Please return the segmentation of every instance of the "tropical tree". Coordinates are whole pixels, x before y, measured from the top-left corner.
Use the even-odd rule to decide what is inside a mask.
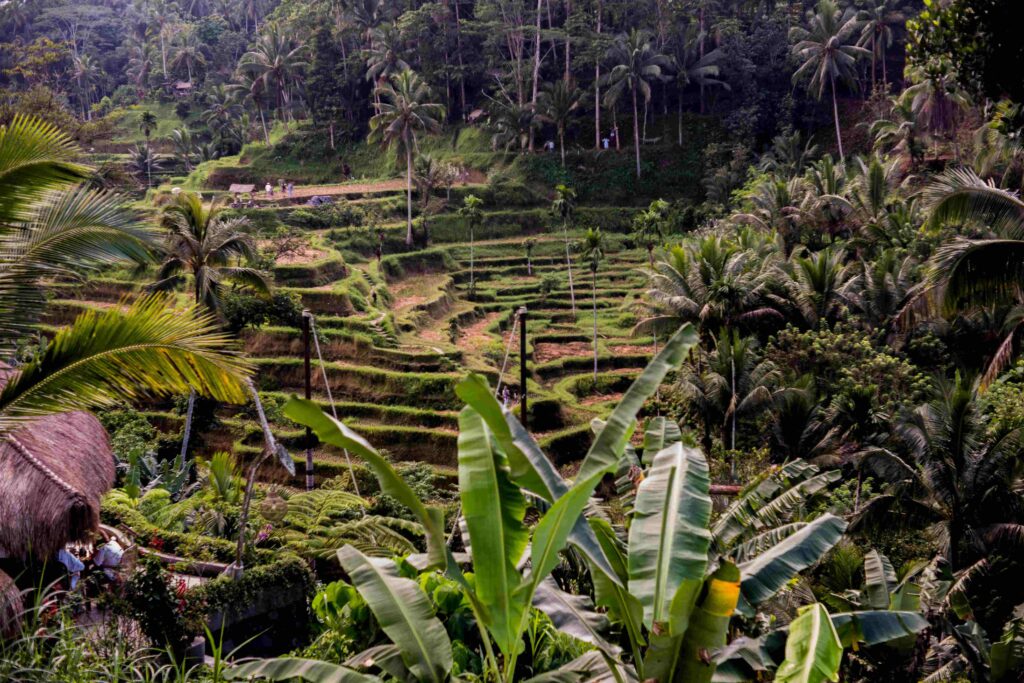
[[[788,293],[788,300],[799,323],[808,328],[814,328],[824,323],[834,323],[850,307],[856,267],[845,263],[845,252],[830,247],[814,253],[803,255],[799,252],[793,254],[790,260],[781,266],[780,271],[783,275],[783,284]]]
[[[834,0],[819,0],[816,12],[811,16],[809,29],[797,26],[791,29],[790,39],[795,43],[791,51],[802,63],[793,76],[794,84],[810,75],[808,89],[820,101],[827,86],[831,91],[834,119],[840,158],[845,158],[843,148],[836,93],[836,81],[855,84],[857,58],[868,55],[868,51],[854,43],[856,31],[861,27],[855,11],[852,7],[841,10]]]
[[[765,318],[783,319],[770,295],[775,274],[773,261],[718,235],[713,235],[669,249],[648,274],[648,286],[643,305],[643,317],[633,332],[666,332],[688,322],[694,324],[703,339],[710,342],[721,328],[730,329]]]
[[[91,120],[92,93],[96,83],[102,72],[94,59],[87,53],[73,57],[73,76],[79,88],[79,99],[82,111],[82,117],[87,120]]]
[[[957,75],[946,59],[935,59],[922,66],[917,66],[908,70],[907,76],[912,84],[899,96],[906,100],[923,127],[936,142],[940,136],[946,136],[952,143],[955,157],[959,161],[959,146],[957,138],[959,113],[971,103],[959,84]]]
[[[265,89],[275,94],[276,106],[279,119],[287,125],[293,90],[301,82],[306,64],[305,59],[306,45],[297,43],[279,27],[273,27],[260,35],[252,49],[243,55],[239,64],[239,69],[250,73],[261,80]]]
[[[193,30],[188,30],[181,33],[180,42],[176,47],[170,65],[171,69],[177,71],[184,67],[187,73],[189,85],[193,83],[193,73],[198,69],[205,67],[207,61],[201,43]]]
[[[248,223],[246,218],[228,218],[222,215],[223,205],[217,201],[205,205],[199,195],[189,192],[182,192],[174,197],[173,201],[163,209],[162,224],[167,231],[166,256],[152,288],[159,291],[173,288],[183,283],[186,275],[191,276],[192,292],[195,303],[204,306],[214,314],[219,313],[221,288],[228,282],[254,290],[261,294],[269,294],[268,275],[248,266],[232,265],[239,259],[249,260],[255,256],[255,245],[251,237],[241,229]]]
[[[494,149],[504,149],[507,153],[514,147],[521,151],[528,150],[531,137],[541,124],[536,107],[530,103],[520,104],[505,96],[502,100],[491,98],[491,104],[488,108],[489,124],[493,131],[491,139],[491,144]]]
[[[474,243],[474,234],[475,228],[479,227],[482,221],[483,215],[481,208],[484,204],[483,200],[472,194],[468,194],[464,199],[463,206],[458,209],[458,214],[465,219],[469,228],[470,242],[470,297],[472,298],[475,294]]]
[[[264,107],[267,90],[267,85],[263,78],[257,75],[250,70],[241,70],[236,74],[235,83],[228,86],[237,101],[255,106],[259,116],[265,143],[270,146],[270,137],[264,113]]]
[[[654,248],[664,241],[667,216],[670,206],[667,202],[659,198],[651,202],[647,210],[637,213],[634,217],[632,235],[637,244],[647,249],[650,269],[654,270]]]
[[[146,180],[147,187],[151,186],[151,174],[154,169],[159,170],[163,164],[162,158],[156,156],[148,145],[137,144],[127,152],[129,157],[128,164],[128,168],[141,180]]]
[[[437,132],[440,128],[440,122],[444,117],[444,106],[430,101],[433,92],[414,72],[407,70],[392,78],[390,82],[377,89],[380,100],[379,111],[370,121],[369,142],[378,142],[388,148],[396,145],[400,154],[404,152],[406,159],[407,201],[407,227],[406,244],[411,246],[413,242],[412,217],[412,198],[413,152],[417,142],[417,132]]]
[[[893,45],[894,37],[893,27],[903,24],[905,20],[903,14],[893,9],[890,0],[883,0],[860,11],[857,18],[861,25],[861,32],[858,45],[870,51],[871,57],[871,76],[872,88],[877,82],[876,65],[880,62],[882,69],[882,85],[887,88],[888,83],[886,50]]]
[[[149,16],[159,40],[162,66],[162,75],[165,83],[168,79],[168,69],[166,39],[167,28],[177,19],[179,8],[177,3],[172,0],[154,0],[149,9]]]
[[[700,25],[695,23],[690,25],[682,36],[673,42],[675,48],[671,56],[677,95],[677,133],[679,146],[683,145],[683,96],[686,89],[692,85],[698,86],[700,91],[700,112],[704,112],[705,90],[710,87],[719,87],[729,90],[730,86],[721,77],[721,66],[727,54],[720,47],[706,52],[704,46],[706,33],[701,31]]]
[[[366,79],[374,84],[375,107],[379,114],[379,97],[376,92],[394,77],[406,71],[410,71],[411,67],[400,55],[400,38],[397,28],[393,25],[387,25],[382,28],[373,28],[371,34],[370,45],[366,52],[367,70]]]
[[[572,310],[574,317],[576,312],[572,265],[568,232],[568,225],[573,221],[576,201],[576,193],[574,189],[561,184],[555,187],[555,198],[552,203],[552,212],[561,218],[565,246],[569,288]]]
[[[664,70],[670,66],[670,59],[657,51],[650,33],[639,29],[634,29],[628,34],[620,34],[608,52],[607,59],[613,66],[606,77],[607,90],[605,96],[606,106],[612,106],[619,101],[624,94],[629,93],[632,102],[636,173],[637,178],[641,177],[640,152],[640,117],[638,105],[638,93],[643,99],[645,107],[651,98],[651,84],[659,80]]]
[[[924,140],[926,132],[910,99],[902,96],[893,99],[889,114],[871,123],[869,130],[875,141],[875,148],[884,152],[894,153],[904,156],[914,165],[924,160]]]
[[[981,238],[956,237],[939,248],[928,263],[925,278],[915,300],[933,310],[945,314],[1021,303],[1020,285],[1024,280],[1024,202],[1013,192],[995,187],[991,181],[986,182],[969,169],[953,169],[942,174],[926,189],[925,200],[930,209],[929,224],[934,227],[949,224],[980,226],[987,231]],[[1021,325],[1013,325],[988,366],[983,379],[985,385],[994,380],[1013,358]]]
[[[151,153],[151,135],[158,125],[158,120],[155,114],[149,110],[145,110],[140,114],[138,123],[139,129],[143,134],[145,138],[147,151]],[[147,166],[148,183],[151,187],[151,166]]]
[[[580,244],[580,254],[588,262],[592,277],[592,304],[593,326],[593,349],[594,359],[593,376],[596,387],[598,366],[597,307],[597,288],[596,275],[601,261],[604,257],[605,247],[605,240],[600,229],[588,228]]]
[[[49,124],[17,115],[8,126],[0,127],[0,349],[8,358],[19,342],[34,334],[46,303],[46,283],[56,278],[76,278],[82,273],[117,261],[147,262],[156,243],[156,233],[115,195],[72,185],[86,180],[90,169],[75,162],[80,153],[68,137]],[[62,412],[109,406],[147,394],[166,395],[183,393],[190,387],[224,401],[242,403],[248,366],[240,357],[223,352],[229,340],[218,330],[209,316],[195,308],[173,311],[161,297],[146,297],[132,305],[82,314],[73,324],[58,331],[39,353],[15,370],[0,393],[0,432],[9,432],[35,418]]]
[[[192,171],[192,161],[195,150],[195,141],[190,130],[186,127],[181,129],[176,129],[172,131],[170,140],[175,150],[175,154],[185,167],[186,172]]]
[[[525,250],[528,272],[528,276],[532,276],[532,253],[537,243],[536,238],[528,238],[524,240],[523,245]]]
[[[583,99],[583,92],[571,81],[559,80],[552,83],[545,83],[539,96],[537,106],[538,117],[541,121],[555,126],[557,131],[562,166],[565,167],[565,133],[572,120],[574,113],[581,107]]]
[[[737,330],[723,330],[716,336],[714,348],[701,368],[694,367],[682,380],[680,385],[684,396],[695,400],[709,409],[705,422],[705,448],[710,434],[710,427],[716,424],[720,427],[722,445],[735,452],[739,420],[755,417],[771,408],[775,392],[781,380],[780,373],[771,361],[762,359],[758,353],[756,339],[741,337]],[[730,468],[735,478],[735,458]]]

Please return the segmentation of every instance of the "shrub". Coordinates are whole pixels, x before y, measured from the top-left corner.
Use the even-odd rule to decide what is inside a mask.
[[[237,292],[226,292],[222,299],[222,311],[230,330],[237,332],[246,327],[257,328],[267,325],[296,328],[300,326],[303,307],[300,298],[295,292],[273,292],[270,299]]]
[[[181,653],[202,627],[203,603],[201,594],[194,597],[187,595],[183,580],[173,586],[169,575],[159,560],[149,557],[142,557],[137,569],[127,580],[124,587],[121,609],[138,621],[143,632],[157,647],[167,647],[176,653]]]

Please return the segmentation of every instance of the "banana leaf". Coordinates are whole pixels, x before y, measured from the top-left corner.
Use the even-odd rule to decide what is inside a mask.
[[[842,518],[826,513],[751,560],[740,565],[742,576],[742,599],[739,606],[740,613],[748,617],[754,614],[754,606],[759,605],[773,596],[800,572],[818,561],[840,540],[847,524]]]
[[[838,681],[838,673],[842,658],[843,648],[835,628],[824,606],[818,603],[801,608],[796,619],[790,624],[789,635],[786,642],[786,656],[775,677],[776,683],[823,683],[827,681]]]
[[[667,624],[671,621],[671,631],[676,634],[684,633],[690,611],[706,572],[710,535],[707,529],[711,514],[712,504],[709,494],[710,481],[707,463],[701,452],[677,442],[656,455],[644,481],[640,484],[636,498],[634,517],[630,527],[628,560],[630,593],[638,597],[642,606],[645,627],[652,629],[656,623]],[[678,591],[683,584],[689,589],[686,597],[676,600]]]
[[[643,464],[650,465],[658,452],[681,441],[682,437],[681,432],[677,423],[662,416],[658,416],[651,419],[648,423],[644,435],[643,446]]]
[[[690,618],[690,622],[683,638],[681,654],[674,679],[680,683],[711,683],[716,667],[710,653],[725,646],[730,619],[735,611],[740,595],[740,572],[736,565],[726,561],[721,564],[718,569],[707,578],[699,600]]]
[[[831,619],[839,636],[843,647],[854,647],[860,645],[873,646],[883,644],[890,644],[905,638],[912,638],[929,626],[928,622],[920,612],[904,611],[873,610],[838,613],[831,615]]]
[[[400,649],[394,643],[388,643],[371,647],[345,661],[343,665],[356,669],[378,668],[383,672],[399,680],[410,680],[410,673],[403,660]]]
[[[362,458],[377,478],[383,492],[391,496],[410,509],[424,528],[426,536],[428,567],[445,567],[446,553],[443,513],[440,509],[426,506],[386,460],[361,436],[333,417],[323,412],[317,404],[312,401],[292,396],[283,408],[283,413],[294,421],[313,430],[320,441],[349,451]]]
[[[587,480],[579,481],[565,494],[556,501],[540,520],[535,528],[531,544],[531,579],[535,584],[543,580],[559,562],[559,552],[564,548],[572,529],[583,518],[582,514],[594,490],[605,474],[599,471]]]
[[[592,517],[589,522],[619,581],[615,581],[601,570],[592,571],[596,604],[605,608],[610,619],[624,627],[630,640],[635,655],[646,643],[642,628],[643,616],[643,608],[638,598],[625,588],[628,578],[628,566],[624,547],[607,520]]]
[[[367,557],[351,546],[346,546],[338,551],[338,559],[374,615],[381,628],[398,648],[406,666],[418,680],[440,683],[447,679],[453,664],[452,645],[443,625],[434,615],[430,601],[416,582],[399,576],[396,565],[389,559]]]
[[[617,657],[621,648],[607,641],[603,634],[610,624],[607,617],[594,611],[594,607],[589,597],[582,595],[575,595],[562,591],[554,580],[549,577],[539,583],[533,597],[533,606],[548,616],[558,630],[597,647],[608,656]]]
[[[864,562],[865,582],[865,591],[868,605],[873,609],[880,610],[888,609],[890,602],[890,594],[896,583],[896,574],[891,564],[887,558],[876,550],[872,549],[865,556]]]
[[[529,596],[516,591],[522,579],[516,566],[525,553],[529,539],[529,532],[523,521],[526,509],[525,499],[520,489],[511,480],[504,454],[494,448],[496,444],[479,413],[469,406],[459,413],[458,462],[459,483],[463,515],[473,550],[475,594],[486,610],[482,616],[502,652],[508,655],[518,648],[521,640],[520,627],[523,613],[529,606]]]
[[[700,340],[692,324],[685,324],[668,341],[665,346],[627,390],[607,420],[606,425],[597,436],[581,464],[578,479],[587,479],[596,472],[609,470],[616,466],[636,426],[636,416],[648,398],[655,393],[667,374],[681,364],[689,352]]]
[[[224,679],[228,681],[303,681],[307,683],[380,683],[381,679],[361,673],[340,665],[315,660],[285,657],[280,658],[255,660],[232,666],[223,672]]]
[[[471,374],[456,386],[456,394],[479,414],[504,452],[508,463],[510,476],[517,485],[552,504],[569,490],[570,484],[563,479],[553,464],[515,416],[496,400],[484,376],[477,374]],[[580,518],[573,527],[568,539],[590,562],[593,567],[599,568],[609,576],[614,574],[585,518]]]

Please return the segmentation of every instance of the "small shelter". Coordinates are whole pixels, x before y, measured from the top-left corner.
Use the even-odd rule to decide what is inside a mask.
[[[179,97],[187,97],[193,92],[193,86],[190,82],[182,81],[177,81],[174,85],[174,92]]]
[[[101,496],[115,483],[115,461],[105,429],[93,415],[85,412],[74,412],[38,418],[0,440],[0,557],[29,562],[50,559],[68,543],[88,540],[98,531]],[[10,615],[19,613],[21,606],[8,604],[18,596],[11,577],[0,570],[0,632],[11,626]],[[12,369],[0,362],[0,389],[13,373]]]

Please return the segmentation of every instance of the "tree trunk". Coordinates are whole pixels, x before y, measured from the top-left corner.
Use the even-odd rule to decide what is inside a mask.
[[[531,105],[536,107],[539,89],[539,77],[541,58],[541,20],[542,0],[537,0],[535,29],[536,33],[535,42],[535,51],[532,81]],[[529,151],[534,151],[535,135],[535,129],[531,127],[529,133]]]
[[[160,40],[162,63],[162,68],[164,81],[166,84],[168,76],[167,71],[166,52],[165,41],[163,33],[165,28],[162,25],[160,28]]]
[[[470,294],[471,300],[475,295],[475,273],[474,266],[475,268],[474,249],[474,237],[473,222],[470,220],[470,272],[471,276],[470,287]]]
[[[412,213],[412,163],[411,146],[406,135],[405,142],[407,161],[407,225],[406,246],[412,246],[413,242]]]
[[[570,248],[566,222],[563,221],[563,231],[565,242],[567,266],[568,270],[568,279],[570,291],[571,306],[574,317],[575,317],[576,312],[574,290],[571,258],[570,253]]]
[[[567,84],[571,80],[571,39],[569,33],[569,26],[572,9],[572,4],[571,0],[565,0],[566,15],[565,20],[565,29],[566,33],[565,44],[565,58],[564,79]]]
[[[601,150],[601,107],[600,96],[601,60],[599,56],[596,61],[595,70],[595,106],[594,110],[595,140],[595,150]],[[596,33],[600,36],[602,27],[602,1],[598,0],[597,11]]]
[[[678,94],[678,124],[677,128],[678,138],[678,144],[680,148],[683,144],[683,96],[681,88]]]
[[[559,131],[559,138],[561,158],[561,164],[564,170],[566,165],[566,161],[564,139],[564,130],[560,126]]]
[[[595,386],[595,392],[597,387],[598,361],[598,338],[596,296],[596,268],[592,266],[592,302],[593,324],[593,349],[594,359],[593,374]]]
[[[264,133],[265,141],[268,147],[271,145],[269,134],[263,110],[261,105],[257,104],[259,114],[262,127]]]
[[[838,108],[836,94],[836,88],[834,76],[832,76],[831,79],[832,98],[833,104],[835,127],[839,152],[841,162],[845,159],[843,148],[840,124],[838,114]]]
[[[333,120],[329,125],[330,144],[330,148],[332,151],[335,150],[334,123]]]
[[[633,120],[635,153],[636,169],[636,173],[637,179],[641,177],[640,149],[639,116],[637,101],[636,86],[632,87]]]
[[[466,107],[466,98],[465,81],[464,64],[462,52],[461,33],[461,21],[459,9],[459,0],[454,0],[456,27],[456,42],[457,56],[460,70],[459,74],[460,94],[460,107],[463,118],[467,116]]]

